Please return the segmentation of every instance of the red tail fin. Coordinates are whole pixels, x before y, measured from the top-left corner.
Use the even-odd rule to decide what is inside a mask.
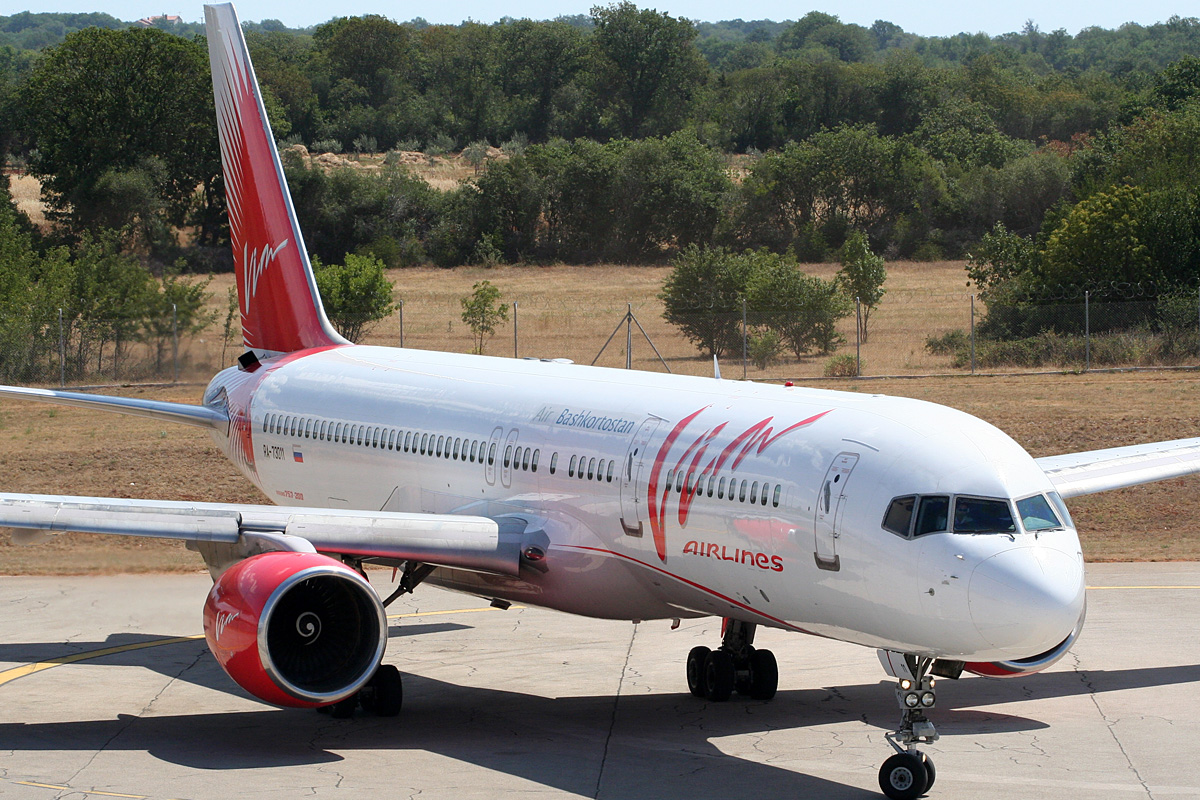
[[[232,4],[205,5],[207,32],[230,226],[245,346],[262,354],[288,352],[346,342],[331,326],[323,310],[313,275],[238,19]]]

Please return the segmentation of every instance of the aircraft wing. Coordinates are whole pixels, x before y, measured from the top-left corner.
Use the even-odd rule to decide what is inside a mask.
[[[322,552],[413,561],[477,571],[514,575],[519,574],[521,538],[504,534],[496,521],[485,517],[239,504],[199,503],[129,499],[0,493],[0,526],[53,533],[70,532],[98,533],[237,544],[245,537],[297,537],[290,540]]]
[[[1061,495],[1066,498],[1137,485],[1200,472],[1200,437],[1061,455],[1035,459],[1036,463],[1043,469]]]
[[[115,396],[97,395],[59,390],[6,386],[0,386],[0,395],[28,400],[110,411],[199,427],[224,429],[229,423],[228,413],[222,408]]]

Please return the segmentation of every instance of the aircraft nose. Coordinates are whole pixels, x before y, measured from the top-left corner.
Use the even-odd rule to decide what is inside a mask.
[[[1072,631],[1079,620],[1084,605],[1085,583],[1081,556],[1046,547],[1015,547],[992,556],[979,563],[972,573],[968,590],[968,599],[972,621],[980,634],[988,643],[1012,657],[1021,658],[1046,651],[1062,642]]]

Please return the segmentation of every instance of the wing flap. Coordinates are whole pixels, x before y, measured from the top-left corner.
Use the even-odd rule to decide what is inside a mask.
[[[443,566],[512,575],[519,573],[521,542],[501,534],[498,522],[484,517],[238,504],[225,504],[21,494],[0,494],[0,527],[57,532],[71,531],[200,541],[237,543],[245,535],[279,533],[304,539],[319,551],[359,556],[418,561]]]
[[[1196,473],[1200,473],[1200,437],[1061,455],[1036,459],[1036,463],[1041,467],[1063,497],[1071,497],[1138,485]]]

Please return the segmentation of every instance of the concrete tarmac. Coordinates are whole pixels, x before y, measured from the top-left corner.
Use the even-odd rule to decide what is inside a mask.
[[[249,698],[220,670],[201,638],[200,610],[210,582],[206,576],[118,576],[99,578],[0,578],[0,795],[6,798],[107,797],[184,798],[338,796],[469,800],[477,798],[878,798],[877,768],[891,752],[883,737],[899,720],[892,688],[872,650],[761,628],[756,644],[774,650],[780,663],[780,691],[769,704],[741,699],[714,705],[688,695],[682,662],[691,646],[718,644],[720,620],[632,624],[589,620],[533,609],[495,610],[482,600],[426,588],[390,607],[392,629],[386,660],[404,672],[405,707],[400,717],[339,720],[315,712],[273,709]],[[938,767],[932,798],[1200,798],[1200,563],[1092,565],[1087,626],[1071,654],[1045,673],[1020,679],[939,681],[939,705],[931,714],[943,738],[926,749]],[[388,572],[371,578],[386,585]]]

